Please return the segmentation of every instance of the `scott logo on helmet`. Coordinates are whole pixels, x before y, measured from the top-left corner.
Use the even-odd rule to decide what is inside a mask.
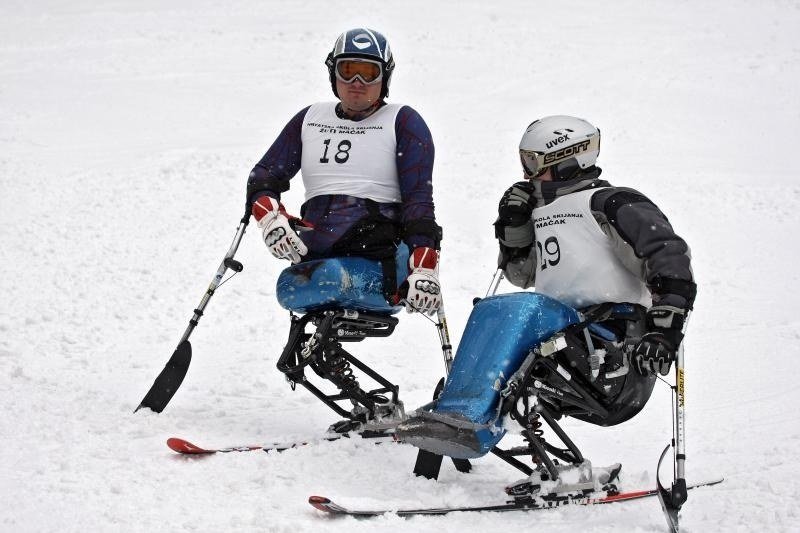
[[[581,153],[587,151],[591,140],[587,140],[568,146],[554,152],[545,154],[544,161],[546,165],[565,159],[576,156]]]

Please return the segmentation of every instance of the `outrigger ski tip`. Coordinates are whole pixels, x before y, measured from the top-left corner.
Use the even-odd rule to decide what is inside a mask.
[[[457,512],[493,512],[545,510],[568,505],[577,505],[586,506],[616,503],[656,496],[659,492],[659,488],[634,491],[601,493],[574,497],[558,497],[553,499],[531,498],[510,501],[504,504],[468,506],[438,507],[409,509],[354,509],[348,508],[334,502],[329,498],[322,496],[311,496],[308,501],[310,505],[319,510],[332,515],[350,516],[367,518],[379,516],[385,514],[394,514],[405,517],[429,515],[440,515]],[[687,486],[687,490],[708,486],[716,485],[723,482],[724,477]]]

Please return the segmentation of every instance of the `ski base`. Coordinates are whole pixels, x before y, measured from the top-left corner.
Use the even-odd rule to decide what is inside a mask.
[[[424,508],[395,510],[391,509],[367,510],[352,509],[342,506],[323,496],[311,496],[308,501],[313,507],[328,514],[359,517],[373,517],[385,514],[394,514],[401,516],[441,515],[457,512],[489,512],[528,511],[550,509],[567,505],[580,505],[584,506],[615,503],[655,496],[659,493],[657,488],[644,490],[579,496],[559,496],[544,498],[536,498],[520,499],[497,505]],[[687,490],[702,487],[715,485],[723,482],[723,477],[687,486]]]

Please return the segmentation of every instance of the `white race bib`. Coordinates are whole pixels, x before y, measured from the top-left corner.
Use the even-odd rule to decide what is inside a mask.
[[[627,268],[616,255],[611,238],[604,233],[592,215],[590,204],[592,195],[601,189],[591,189],[561,197],[547,205],[533,210],[534,231],[537,263],[535,281],[535,290],[576,308],[581,308],[605,302],[628,302],[650,307],[652,302],[650,294],[644,282]]]
[[[383,202],[400,203],[401,199],[396,162],[396,147],[395,122],[397,114],[402,106],[397,104],[386,104],[364,120],[353,121],[337,117],[335,111],[336,103],[316,103],[307,110],[302,128],[302,178],[304,183],[306,200],[320,195],[341,194]]]

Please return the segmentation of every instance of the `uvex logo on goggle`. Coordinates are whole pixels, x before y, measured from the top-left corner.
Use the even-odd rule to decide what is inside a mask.
[[[373,43],[371,38],[367,33],[362,33],[353,37],[351,42],[354,46],[360,50],[363,50],[370,47]]]
[[[587,150],[589,147],[591,140],[587,139],[553,152],[545,154],[544,161],[546,165],[552,163],[571,157],[575,156]]]

